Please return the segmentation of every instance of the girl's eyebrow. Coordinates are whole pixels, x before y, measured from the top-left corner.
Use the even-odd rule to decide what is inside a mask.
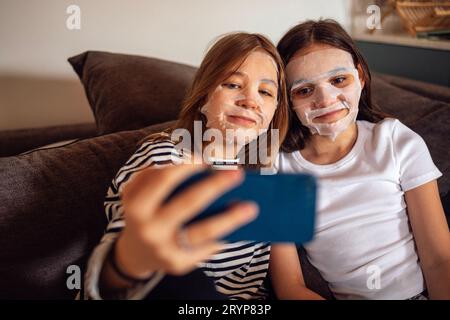
[[[301,79],[295,80],[292,84],[291,88],[297,87],[302,84],[312,82],[316,80],[324,77],[328,77],[336,74],[342,71],[350,71],[354,68],[344,67],[339,67],[332,70],[318,76],[311,79]]]
[[[266,83],[272,84],[273,86],[278,87],[277,83],[273,80],[271,79],[261,79],[261,82]]]
[[[278,88],[278,83],[273,80],[268,78],[264,78],[260,80],[261,82],[271,84]],[[243,77],[247,77],[248,76],[244,73],[239,71],[235,71],[231,76],[235,75]]]

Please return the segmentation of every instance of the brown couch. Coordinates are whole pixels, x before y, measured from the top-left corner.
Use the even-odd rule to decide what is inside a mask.
[[[106,221],[103,211],[103,200],[109,184],[115,174],[137,147],[137,142],[150,133],[166,127],[166,123],[99,136],[93,125],[65,126],[54,128],[0,132],[0,150],[5,157],[0,158],[0,236],[0,298],[61,299],[73,299],[77,291],[66,288],[67,266],[76,264],[84,270],[88,256],[101,237]],[[448,213],[450,178],[449,168],[450,106],[450,92],[449,88],[378,74],[373,79],[373,96],[383,109],[397,117],[424,138],[437,165],[444,175],[439,181],[441,196]],[[308,261],[301,249],[305,278],[308,286],[331,298],[327,285]],[[32,151],[18,156],[23,151],[56,141],[79,138],[66,146]],[[182,68],[186,73],[186,67],[174,63],[164,62],[173,69]],[[177,115],[174,111],[170,118],[175,119]],[[159,113],[156,106],[151,112]],[[187,79],[183,86],[190,85]]]

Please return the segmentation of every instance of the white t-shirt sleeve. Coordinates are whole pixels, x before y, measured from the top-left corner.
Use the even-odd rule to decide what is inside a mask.
[[[400,183],[403,191],[408,191],[433,180],[439,178],[442,174],[434,163],[424,140],[419,135],[396,119],[394,122],[392,135],[393,143],[393,152],[396,164],[399,171]]]

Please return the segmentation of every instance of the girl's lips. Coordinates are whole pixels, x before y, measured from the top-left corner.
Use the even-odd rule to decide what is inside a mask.
[[[314,120],[328,120],[334,117],[344,110],[346,109],[341,109],[339,110],[335,110],[337,111],[330,112],[321,116],[314,118]]]
[[[235,124],[248,127],[256,124],[256,121],[251,118],[250,118],[243,116],[232,115],[228,115],[227,117],[229,121]]]

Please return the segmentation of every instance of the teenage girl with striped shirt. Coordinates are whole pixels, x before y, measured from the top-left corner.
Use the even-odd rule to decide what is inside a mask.
[[[194,216],[221,194],[240,183],[244,179],[242,170],[221,170],[204,180],[192,186],[169,202],[163,203],[171,191],[188,176],[201,169],[188,165],[170,166],[191,160],[194,153],[176,148],[171,135],[174,129],[186,129],[194,139],[194,121],[200,121],[203,133],[206,129],[217,129],[225,138],[227,129],[244,129],[235,131],[236,135],[211,149],[211,156],[224,160],[228,157],[234,159],[240,155],[248,155],[249,144],[239,144],[239,132],[244,132],[254,141],[261,138],[251,132],[269,129],[267,136],[269,141],[271,137],[270,129],[278,129],[278,140],[283,140],[287,130],[287,101],[283,64],[273,44],[263,36],[257,34],[235,33],[220,38],[209,50],[198,70],[175,126],[166,132],[148,137],[115,176],[108,191],[104,205],[109,223],[100,244],[96,247],[89,261],[85,284],[88,297],[92,299],[110,298],[153,299],[263,299],[268,295],[264,284],[269,264],[270,244],[244,241],[235,243],[223,243],[217,239],[257,217],[257,206],[252,203],[238,203],[219,215],[183,228],[183,224]],[[271,150],[269,145],[267,152],[273,159],[278,150]],[[259,162],[251,167],[262,167],[263,163]],[[234,152],[226,154],[225,147]]]

